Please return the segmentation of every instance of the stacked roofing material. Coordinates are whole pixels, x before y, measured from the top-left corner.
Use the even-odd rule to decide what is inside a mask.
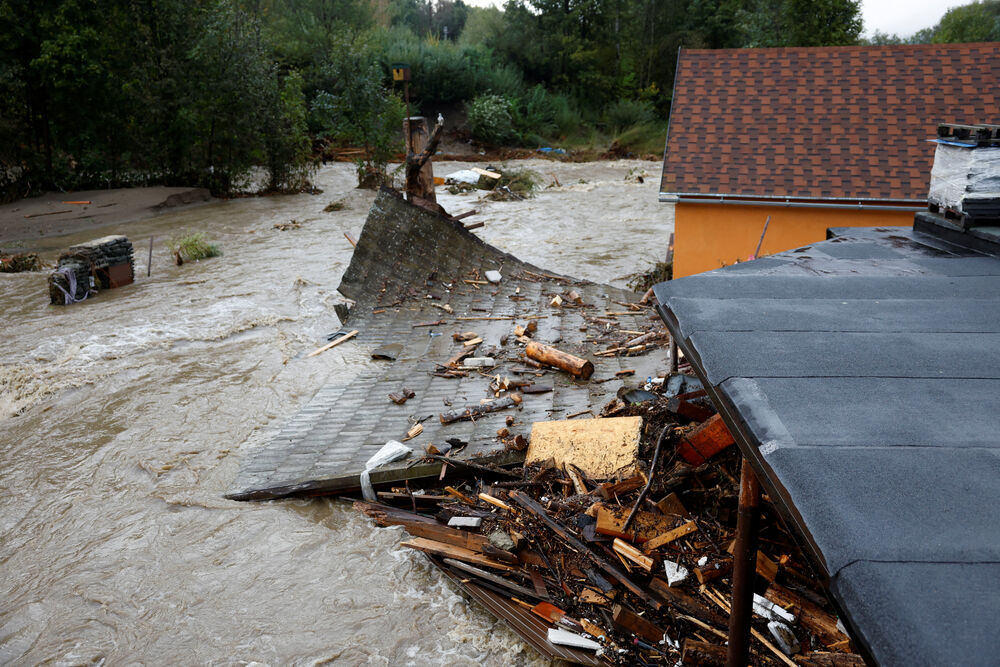
[[[67,305],[81,301],[94,294],[98,289],[119,287],[131,284],[134,280],[133,246],[126,236],[108,236],[71,247],[61,255],[56,270],[49,276],[49,291],[51,303],[58,305]]]
[[[938,129],[937,146],[928,197],[930,211],[934,213],[956,221],[964,229],[975,227],[1000,225],[1000,125],[964,125],[942,124]]]

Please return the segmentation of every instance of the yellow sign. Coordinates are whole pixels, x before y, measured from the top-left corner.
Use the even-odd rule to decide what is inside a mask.
[[[410,69],[408,65],[396,64],[392,66],[392,75],[394,81],[410,81]]]

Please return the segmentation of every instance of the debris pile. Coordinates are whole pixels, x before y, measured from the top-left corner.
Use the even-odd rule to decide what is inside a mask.
[[[57,305],[67,305],[81,301],[94,294],[100,289],[116,288],[131,284],[134,280],[133,246],[126,236],[109,236],[71,247],[59,257],[57,268],[48,278],[50,302]]]
[[[15,273],[35,271],[39,271],[42,267],[41,262],[37,254],[33,253],[19,253],[11,255],[0,255],[0,273]]]
[[[354,506],[381,526],[401,526],[413,537],[401,544],[424,553],[441,570],[546,656],[587,664],[717,665],[725,663],[741,455],[696,377],[677,374],[651,381],[610,401],[601,413],[621,416],[533,423],[529,439],[512,434],[529,426],[518,421],[516,393],[481,405],[477,409],[511,409],[499,434],[513,448],[526,447],[524,464],[513,468],[449,460],[467,444],[458,439],[425,447],[426,457],[442,464],[439,479],[418,489],[408,485],[377,493],[377,502],[357,501]],[[774,510],[765,504],[758,557],[751,664],[763,665],[861,665],[804,556]],[[476,418],[476,407],[460,418]]]

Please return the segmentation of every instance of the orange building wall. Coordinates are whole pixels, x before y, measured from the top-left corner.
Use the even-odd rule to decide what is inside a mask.
[[[735,263],[737,259],[744,261],[754,252],[767,217],[772,216],[761,249],[760,255],[771,254],[811,244],[825,239],[827,228],[838,227],[912,226],[914,213],[910,211],[891,211],[772,206],[705,204],[678,202],[675,211],[675,242],[673,276],[677,278],[718,268]]]

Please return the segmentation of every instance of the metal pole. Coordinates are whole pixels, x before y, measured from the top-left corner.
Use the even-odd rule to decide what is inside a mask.
[[[151,263],[153,248],[153,242],[155,237],[151,236],[150,241],[148,257],[147,266],[147,277],[151,276]]]
[[[678,348],[675,339],[671,335],[669,349],[669,355],[670,373],[677,373],[679,366],[679,359]]]
[[[760,484],[750,463],[745,457],[742,462],[737,527],[734,551],[734,564],[728,650],[727,655],[727,667],[744,667],[748,664],[753,597],[756,568],[758,532],[757,519],[761,494]]]

